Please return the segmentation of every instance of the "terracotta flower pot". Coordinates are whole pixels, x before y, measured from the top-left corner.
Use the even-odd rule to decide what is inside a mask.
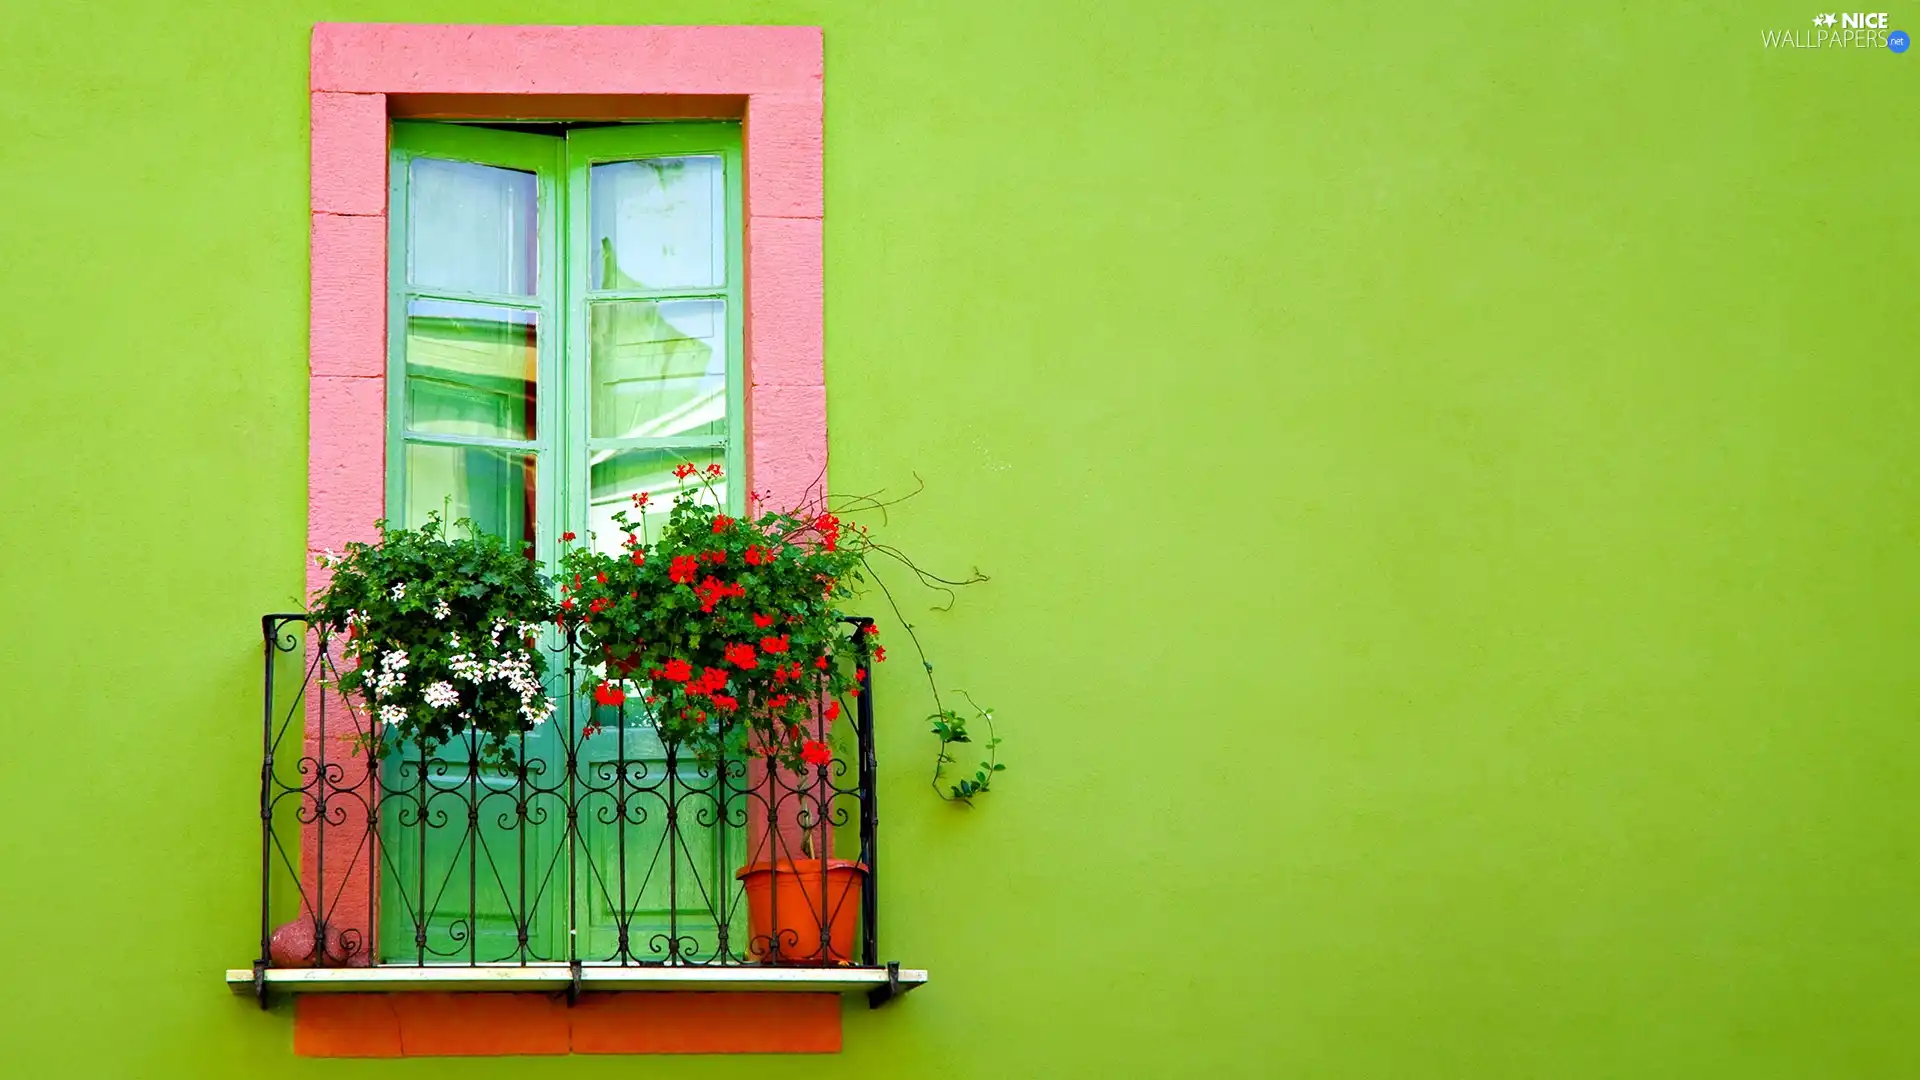
[[[270,937],[269,958],[272,966],[282,968],[302,968],[320,966],[360,966],[366,962],[349,944],[347,936],[337,929],[329,929],[325,957],[320,954],[314,922],[308,918],[298,918],[277,928]]]
[[[822,860],[814,857],[745,866],[736,875],[743,883],[748,907],[750,955],[758,962],[824,966],[853,964],[854,934],[861,908],[862,886],[868,868],[855,861],[826,859],[823,879]],[[827,927],[828,947],[822,951],[821,926]]]

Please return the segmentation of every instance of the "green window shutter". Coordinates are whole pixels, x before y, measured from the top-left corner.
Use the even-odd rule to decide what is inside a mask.
[[[742,179],[739,125],[727,123],[666,123],[587,128],[567,135],[568,226],[566,242],[569,402],[579,456],[570,464],[570,528],[607,546],[621,539],[609,517],[638,491],[649,491],[661,516],[682,485],[671,472],[681,461],[725,467],[724,497],[736,512],[744,506],[743,476]]]
[[[742,182],[739,126],[725,123],[635,124],[540,135],[464,125],[396,122],[391,166],[387,514],[412,527],[435,509],[511,539],[529,539],[550,565],[563,532],[618,544],[609,515],[645,489],[663,510],[681,484],[671,473],[679,462],[727,467],[726,501],[737,511],[745,504],[742,432]],[[672,951],[698,959],[719,947],[715,908],[728,913],[743,842],[738,828],[686,829],[669,842],[663,806],[617,814],[611,802],[570,825],[559,795],[514,796],[515,776],[479,762],[472,746],[449,744],[426,755],[406,746],[385,763],[382,807],[380,961],[386,963],[617,959],[619,912],[631,918],[627,958],[644,962]],[[636,714],[623,731],[606,709],[594,737],[550,723],[528,735],[522,757],[546,778],[613,776],[619,768],[657,784],[668,774],[665,750]],[[702,782],[687,763],[675,763],[676,782]],[[466,807],[484,806],[469,837]]]

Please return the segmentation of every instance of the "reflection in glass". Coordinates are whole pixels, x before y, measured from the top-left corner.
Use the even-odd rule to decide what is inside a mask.
[[[536,458],[529,454],[491,448],[410,443],[405,448],[406,492],[405,527],[417,527],[425,522],[428,512],[440,512],[449,523],[470,517],[480,529],[514,542],[534,539]]]
[[[412,300],[407,308],[405,357],[408,428],[416,432],[530,440],[536,435],[537,315],[529,310],[434,300]]]
[[[723,434],[726,428],[727,378],[725,302],[718,300],[674,300],[666,301],[611,301],[590,305],[591,406],[593,438]]]
[[[726,479],[713,480],[710,487],[701,483],[699,477],[675,478],[674,469],[683,463],[694,465],[702,476],[711,465],[724,466],[724,452],[721,448],[689,449],[637,449],[600,451],[592,454],[589,481],[590,491],[587,526],[595,550],[617,553],[626,537],[611,515],[624,508],[632,521],[644,524],[643,539],[657,539],[677,495],[692,491],[697,499],[712,505],[726,506]],[[631,496],[645,491],[650,499],[644,510],[635,511]]]
[[[658,289],[717,286],[725,283],[723,162],[717,155],[615,162],[591,166],[589,185],[591,289]]]
[[[410,170],[409,215],[410,282],[416,286],[488,294],[531,295],[536,291],[538,272],[538,200],[535,174],[489,166],[423,157],[413,159]]]

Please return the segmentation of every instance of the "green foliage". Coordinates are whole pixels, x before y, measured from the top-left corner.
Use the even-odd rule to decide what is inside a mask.
[[[947,799],[971,804],[973,797],[989,792],[994,774],[1005,770],[1006,766],[997,761],[997,748],[1002,740],[994,733],[992,708],[977,705],[963,690],[961,696],[966,697],[976,719],[985,724],[989,733],[987,740],[980,744],[986,755],[972,776],[949,781],[947,766],[958,764],[958,759],[949,752],[950,746],[973,743],[968,726],[969,718],[952,708],[943,708],[931,715],[932,732],[940,741],[933,780],[934,790]]]
[[[438,513],[417,530],[394,528],[382,520],[379,544],[350,543],[342,556],[320,556],[333,578],[310,605],[314,625],[345,644],[338,690],[362,700],[370,716],[369,750],[383,754],[414,740],[429,749],[472,731],[480,735],[485,756],[510,762],[514,754],[506,739],[544,723],[555,709],[543,686],[548,665],[537,638],[554,611],[549,585],[531,554],[460,519],[463,538],[449,535]]]

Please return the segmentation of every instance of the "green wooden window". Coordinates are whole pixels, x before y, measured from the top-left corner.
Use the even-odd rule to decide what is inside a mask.
[[[728,478],[742,475],[740,141],[735,123],[668,123],[588,127],[548,136],[453,124],[396,123],[393,149],[387,506],[389,518],[413,526],[437,509],[512,539],[529,539],[550,562],[558,536],[569,531],[610,546],[621,538],[609,518],[636,491],[651,490],[662,513],[680,487],[671,470],[681,462],[725,465]],[[738,508],[743,492],[728,484],[722,495]]]
[[[720,122],[599,126],[537,134],[483,125],[395,123],[391,161],[387,515],[415,527],[433,510],[534,547],[551,564],[563,532],[611,548],[624,538],[610,517],[644,489],[662,514],[682,483],[672,473],[680,462],[727,467],[720,497],[740,510],[742,465],[741,182],[739,126]],[[487,817],[470,850],[464,828],[423,828],[402,799],[384,805],[380,958],[387,962],[553,959],[612,956],[618,949],[607,875],[626,873],[635,939],[644,942],[649,917],[667,924],[667,869],[704,879],[682,895],[727,889],[741,856],[738,829],[688,833],[662,853],[658,826],[586,820],[568,837],[564,804],[536,805],[524,822]],[[387,764],[390,783],[510,788],[513,776],[468,763],[466,747],[449,744],[432,753],[445,769],[429,769],[405,749]],[[527,758],[551,777],[566,769],[562,739],[551,723],[528,738]],[[601,888],[570,897],[553,888],[560,859],[592,859]],[[627,758],[660,773],[666,757],[651,729],[635,721],[624,733]],[[582,739],[579,769],[607,768],[617,755],[613,730]],[[683,910],[676,924],[692,952],[710,951],[717,928]],[[414,940],[422,909],[432,938]],[[472,913],[472,934],[449,936]]]

